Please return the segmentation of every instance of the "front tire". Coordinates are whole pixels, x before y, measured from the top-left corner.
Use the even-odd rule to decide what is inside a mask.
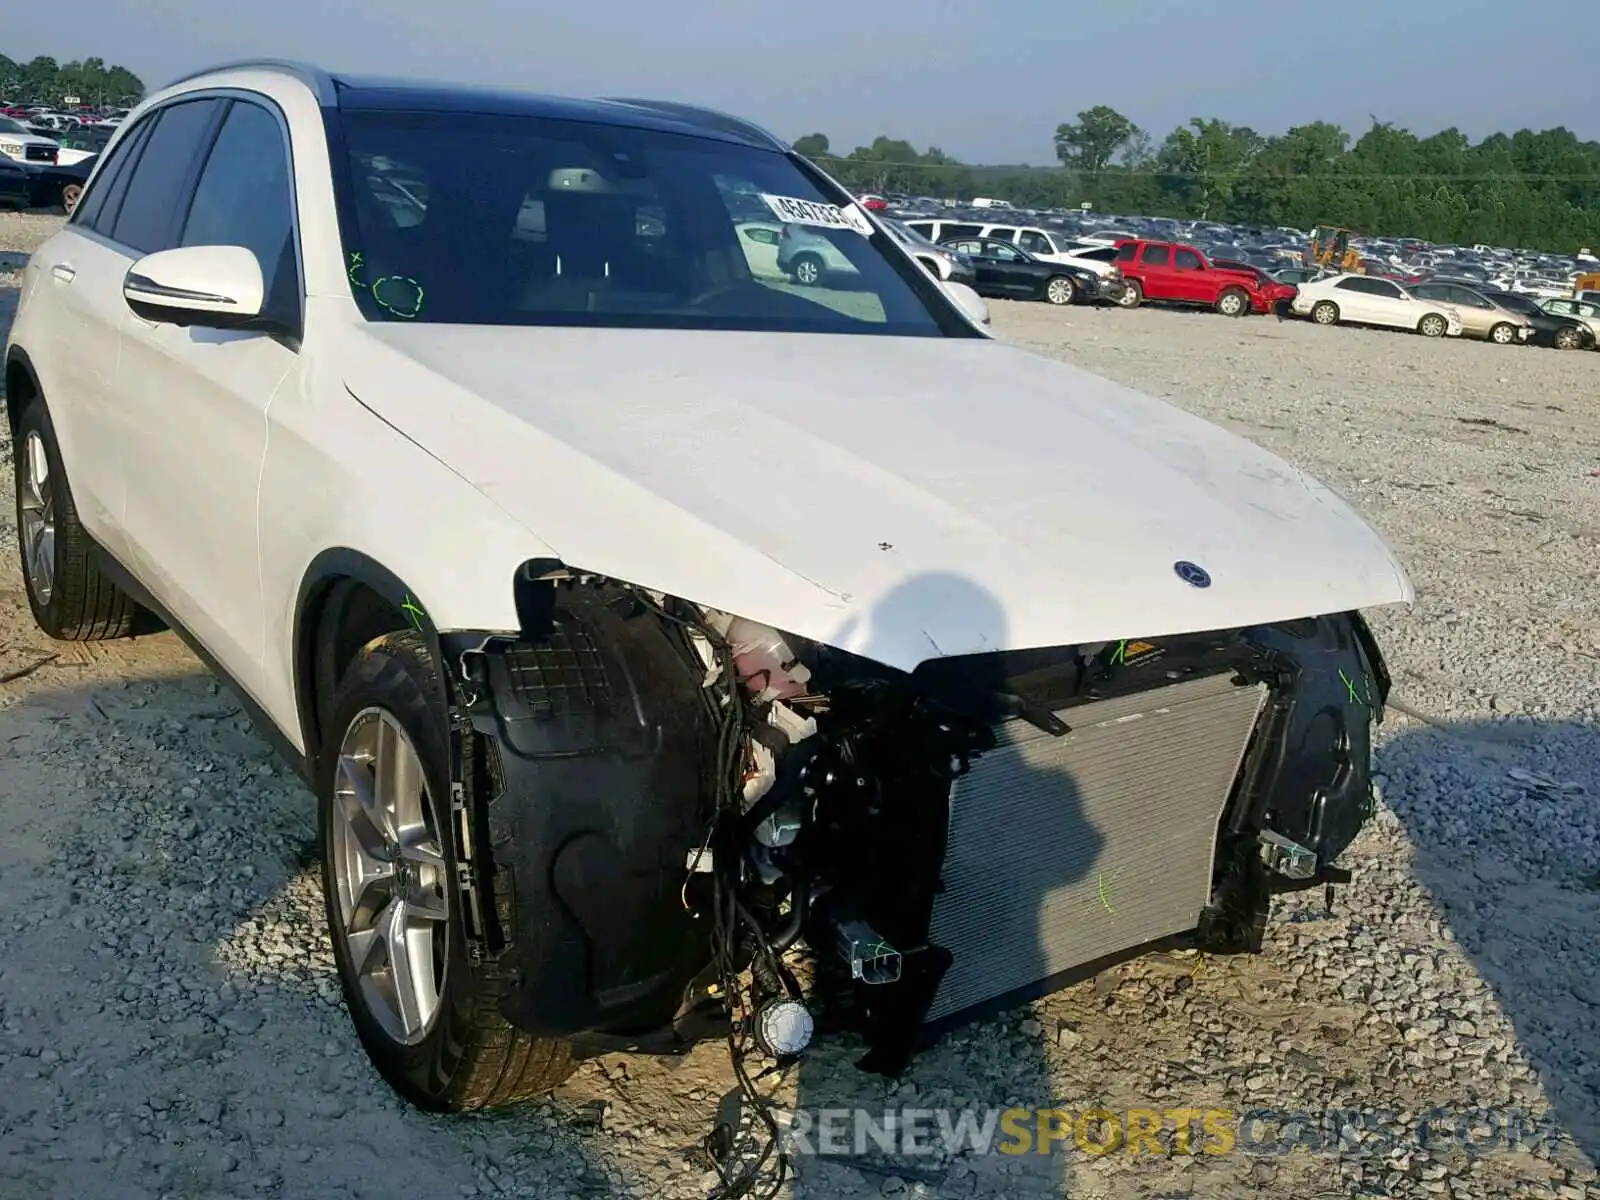
[[[1311,311],[1311,318],[1317,325],[1330,326],[1337,324],[1340,318],[1339,310],[1336,304],[1330,301],[1321,301],[1316,304]]]
[[[65,185],[62,191],[61,203],[66,215],[70,217],[75,210],[84,190],[82,184],[74,182]]]
[[[1517,340],[1517,333],[1515,327],[1507,323],[1498,323],[1492,327],[1489,333],[1489,340],[1495,344],[1504,345],[1514,344]]]
[[[1054,276],[1047,281],[1044,291],[1044,298],[1050,304],[1060,306],[1070,305],[1076,297],[1076,289],[1072,280],[1065,276]]]
[[[1419,322],[1418,331],[1422,336],[1430,338],[1439,338],[1444,336],[1448,329],[1448,324],[1444,317],[1437,314],[1427,314]]]
[[[1576,328],[1566,327],[1557,330],[1552,338],[1555,348],[1562,350],[1568,350],[1578,348],[1582,340],[1579,332]]]
[[[16,514],[21,567],[30,608],[40,629],[53,638],[72,641],[108,640],[132,635],[143,609],[101,572],[92,539],[80,523],[48,413],[40,398],[26,400],[16,426],[14,448]]]
[[[500,1014],[500,1000],[515,981],[492,961],[473,962],[467,948],[458,890],[455,830],[451,822],[448,726],[443,686],[422,634],[408,631],[376,637],[360,650],[335,694],[330,750],[318,767],[318,798],[325,904],[341,986],[359,1038],[376,1070],[403,1098],[428,1111],[460,1111],[505,1105],[535,1097],[562,1082],[574,1070],[569,1046],[561,1040],[535,1037],[512,1027]],[[506,887],[503,871],[479,873],[484,888]]]
[[[1249,309],[1249,297],[1242,289],[1230,288],[1223,291],[1217,300],[1217,311],[1223,315],[1231,317],[1240,317]]]

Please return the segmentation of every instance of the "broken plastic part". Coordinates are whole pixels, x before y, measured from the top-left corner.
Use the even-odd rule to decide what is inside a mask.
[[[725,639],[734,655],[734,665],[742,683],[758,703],[803,695],[811,676],[810,670],[799,661],[781,633],[771,627],[711,610],[705,612],[707,623]]]
[[[870,926],[861,920],[839,921],[836,929],[840,953],[849,964],[852,978],[869,985],[895,983],[900,977],[902,966],[901,955]]]
[[[1260,834],[1262,860],[1269,869],[1288,878],[1300,880],[1313,878],[1317,872],[1317,856],[1315,852],[1273,831],[1263,830]]]

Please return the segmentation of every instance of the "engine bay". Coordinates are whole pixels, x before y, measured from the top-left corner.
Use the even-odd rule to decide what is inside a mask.
[[[1369,735],[1389,690],[1381,656],[1358,613],[1199,634],[932,659],[908,673],[727,614],[608,580],[548,567],[519,580],[519,635],[445,635],[457,720],[460,883],[475,953],[510,956],[522,985],[503,1001],[506,1018],[523,1029],[569,1038],[579,1051],[679,1052],[708,1035],[726,1037],[746,1102],[766,1113],[746,1062],[785,1069],[821,1034],[843,1029],[862,1040],[861,1069],[894,1076],[943,1028],[1054,989],[1162,942],[1225,952],[1258,950],[1273,892],[1336,884],[1349,878],[1332,864],[1370,813]],[[991,995],[969,982],[935,1003],[960,953],[998,955],[985,973],[1017,984]],[[515,910],[490,911],[477,872],[513,872]],[[1008,944],[992,930],[1011,909],[1025,909]],[[1036,876],[1047,904],[1018,890]],[[723,1196],[751,1186],[725,1176]]]

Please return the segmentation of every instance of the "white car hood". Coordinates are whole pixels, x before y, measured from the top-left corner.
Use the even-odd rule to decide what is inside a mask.
[[[1412,588],[1389,548],[1340,498],[1290,465],[1223,429],[1084,371],[988,340],[822,335],[388,324],[359,326],[342,360],[351,394],[483,492],[574,567],[630,581],[908,669],[935,656],[1211,630],[1413,600]],[[1175,563],[1198,563],[1213,579],[1204,589],[1180,579]]]

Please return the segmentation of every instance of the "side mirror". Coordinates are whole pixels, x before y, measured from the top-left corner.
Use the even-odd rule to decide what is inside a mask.
[[[985,300],[977,292],[967,285],[953,281],[944,281],[940,285],[948,297],[975,323],[986,326],[990,324],[990,314]]]
[[[236,329],[261,316],[264,299],[263,271],[253,251],[237,246],[193,246],[155,252],[136,261],[128,271],[123,284],[124,299],[135,314],[151,322]]]

